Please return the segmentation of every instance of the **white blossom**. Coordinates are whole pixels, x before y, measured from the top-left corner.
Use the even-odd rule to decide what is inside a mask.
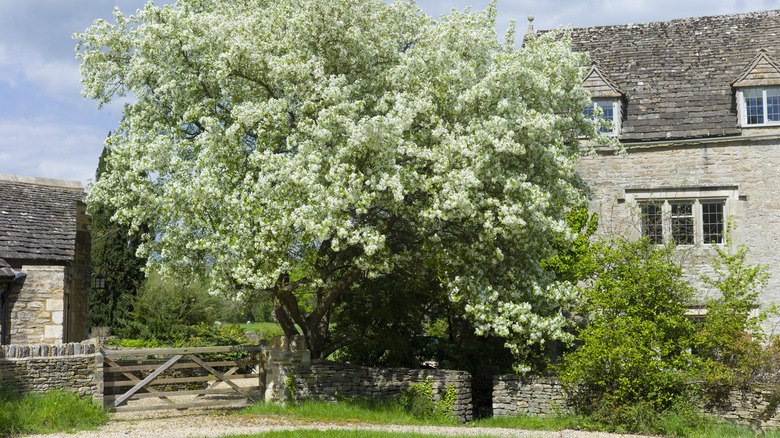
[[[589,96],[579,85],[587,63],[586,55],[572,53],[565,30],[527,39],[523,48],[515,49],[511,30],[506,43],[500,44],[494,30],[495,3],[484,12],[453,12],[434,21],[411,3],[374,0],[183,0],[161,8],[150,3],[134,17],[115,12],[116,25],[100,20],[78,37],[85,96],[104,104],[119,96],[133,95],[118,127],[106,141],[112,152],[106,174],[90,188],[89,200],[117,207],[116,220],[136,227],[151,223],[156,234],[148,237],[139,251],[164,272],[187,276],[209,271],[217,288],[235,281],[258,288],[270,288],[282,273],[309,275],[314,285],[328,285],[304,251],[329,241],[331,251],[323,260],[349,253],[349,264],[369,278],[386,272],[408,260],[437,259],[443,268],[442,280],[454,299],[465,300],[479,332],[503,335],[521,363],[527,345],[567,337],[561,312],[574,298],[574,289],[558,283],[538,263],[552,254],[551,240],[572,238],[562,214],[588,192],[574,170],[582,136],[600,139],[596,124],[581,114]],[[415,244],[392,248],[389,217],[401,218],[420,237]]]

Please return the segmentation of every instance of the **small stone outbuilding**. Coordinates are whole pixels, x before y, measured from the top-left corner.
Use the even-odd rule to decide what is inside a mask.
[[[4,174],[0,174],[0,290],[4,315],[0,314],[2,344],[52,344],[81,341],[88,336],[88,307],[90,280],[90,218],[86,213],[84,186],[79,182]]]

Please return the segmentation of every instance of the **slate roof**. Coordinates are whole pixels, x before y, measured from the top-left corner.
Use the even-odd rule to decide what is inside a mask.
[[[75,259],[75,248],[77,221],[77,203],[82,202],[85,195],[82,184],[78,182],[0,174],[0,257],[9,260],[24,260],[66,262]]]
[[[633,141],[739,135],[743,133],[738,123],[735,92],[731,85],[740,78],[755,60],[759,50],[764,49],[769,58],[780,61],[780,10],[682,19],[663,22],[579,28],[572,29],[574,51],[588,51],[602,73],[625,94],[625,111],[620,140]]]

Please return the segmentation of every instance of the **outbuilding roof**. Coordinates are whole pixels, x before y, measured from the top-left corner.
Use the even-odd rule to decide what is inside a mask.
[[[85,195],[81,182],[0,174],[0,257],[9,260],[25,260],[66,262],[74,259],[77,225],[78,204],[82,203]]]
[[[742,78],[761,52],[768,60],[780,60],[780,10],[680,19],[662,22],[578,28],[572,28],[573,50],[587,51],[607,80],[624,93],[625,111],[620,140],[633,141],[739,135],[743,132],[738,123],[734,83]]]

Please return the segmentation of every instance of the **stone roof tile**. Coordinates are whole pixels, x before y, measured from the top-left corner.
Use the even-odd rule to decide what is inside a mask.
[[[735,96],[732,86],[755,60],[759,49],[763,49],[770,59],[780,60],[780,10],[760,12],[680,19],[663,22],[579,28],[572,29],[573,49],[577,51],[587,51],[606,77],[625,93],[626,109],[621,141],[696,137],[714,135],[721,136],[742,134],[737,118]],[[652,123],[639,123],[640,120],[651,120],[656,113],[661,115]]]
[[[0,174],[0,258],[8,259],[65,262],[75,258],[75,248],[77,221],[77,204],[82,203],[85,195],[82,185],[76,182],[24,177],[13,175]]]

